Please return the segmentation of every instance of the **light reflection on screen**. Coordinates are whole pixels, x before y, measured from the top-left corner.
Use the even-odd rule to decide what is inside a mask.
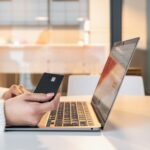
[[[105,66],[100,79],[97,86],[92,99],[92,104],[96,111],[98,116],[105,122],[106,122],[108,116],[111,109],[113,103],[118,92],[120,86],[122,82],[123,78],[126,73],[128,65],[130,61],[135,48],[137,43],[138,39],[134,40],[123,45],[115,46],[112,50],[110,55]]]

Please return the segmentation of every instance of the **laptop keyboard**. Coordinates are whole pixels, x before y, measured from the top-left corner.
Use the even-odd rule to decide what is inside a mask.
[[[57,110],[51,111],[51,112],[48,119],[46,127],[61,127],[78,126],[92,126],[94,125],[93,122],[91,115],[90,115],[88,107],[86,102],[60,102],[59,106],[58,106]]]

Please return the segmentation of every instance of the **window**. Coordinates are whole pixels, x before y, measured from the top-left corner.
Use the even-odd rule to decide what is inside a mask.
[[[70,26],[79,25],[79,18],[84,18],[82,19],[88,18],[88,0],[14,0],[10,1],[0,1],[0,25],[42,25],[63,26]]]

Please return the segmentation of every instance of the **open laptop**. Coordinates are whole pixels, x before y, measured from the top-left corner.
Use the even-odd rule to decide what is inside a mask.
[[[38,125],[38,127],[11,127],[5,129],[7,130],[46,130],[63,131],[67,130],[74,131],[72,130],[81,131],[94,131],[98,130],[103,129],[105,125],[117,95],[123,79],[126,74],[128,68],[136,48],[139,38],[135,38],[129,40],[116,43],[113,47],[111,51],[100,78],[92,98],[91,102],[71,100],[69,101],[61,101],[57,109],[51,112],[47,112],[42,118]]]

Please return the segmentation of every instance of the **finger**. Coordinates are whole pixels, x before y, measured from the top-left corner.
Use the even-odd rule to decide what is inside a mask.
[[[30,92],[28,90],[23,87],[25,86],[20,85],[18,86],[21,92],[23,93]]]
[[[22,94],[22,91],[20,90],[18,85],[12,85],[10,88],[10,90],[11,94],[16,95],[16,96]]]
[[[54,110],[55,109],[56,109],[59,103],[60,98],[60,94],[57,94],[53,100],[49,102],[43,103],[40,104],[39,109],[40,109],[39,112],[43,113]]]
[[[29,93],[24,93],[23,95],[23,99],[27,101],[36,102],[45,102],[50,100],[54,95],[54,93],[42,94],[44,93],[35,93],[27,92]]]

